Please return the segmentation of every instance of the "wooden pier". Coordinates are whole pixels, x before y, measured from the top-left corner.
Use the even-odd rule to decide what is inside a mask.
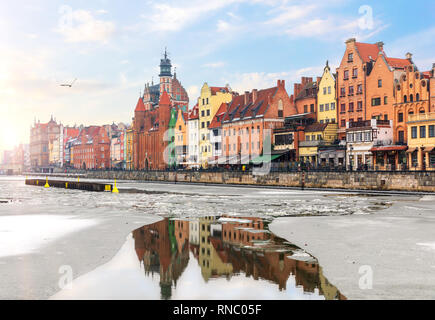
[[[95,192],[113,192],[115,187],[111,184],[107,184],[91,182],[67,181],[54,180],[40,179],[26,179],[25,182],[26,185],[55,188],[71,189],[88,191]]]

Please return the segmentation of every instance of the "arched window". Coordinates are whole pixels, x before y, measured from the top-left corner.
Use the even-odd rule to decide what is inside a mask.
[[[416,101],[420,101],[420,96],[418,92],[416,95]]]
[[[410,96],[410,102],[413,102],[414,101],[414,97],[412,93]]]
[[[404,103],[405,103],[409,102],[407,100],[407,94],[406,96],[405,94],[403,99]]]
[[[283,113],[283,104],[282,100],[279,100],[278,105],[278,117],[281,118],[284,116]]]

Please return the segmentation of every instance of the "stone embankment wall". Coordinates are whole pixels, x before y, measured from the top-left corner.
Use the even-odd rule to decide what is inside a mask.
[[[82,177],[98,179],[140,180],[149,181],[172,182],[182,182],[208,184],[258,185],[265,186],[317,188],[352,189],[367,190],[435,192],[435,172],[317,172],[292,172],[288,173],[273,172],[266,175],[259,175],[255,176],[248,172],[193,172],[189,171],[167,172],[114,171],[91,171],[87,172],[80,172]]]

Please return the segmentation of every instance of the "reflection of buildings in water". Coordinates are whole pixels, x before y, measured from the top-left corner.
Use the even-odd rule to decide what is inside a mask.
[[[189,243],[192,245],[199,245],[199,221],[197,220],[192,220],[190,221],[189,222]]]
[[[200,241],[199,248],[199,264],[201,268],[201,272],[203,277],[206,281],[213,277],[219,277],[225,274],[228,278],[232,273],[232,265],[223,260],[219,254],[220,252],[222,255],[220,248],[216,248],[212,243],[212,228],[213,230],[213,234],[219,234],[220,229],[216,227],[216,217],[205,217],[199,219],[199,237]]]
[[[181,251],[178,251],[177,241],[174,233],[177,226],[171,221],[167,219],[160,222],[142,227],[132,232],[135,242],[135,247],[139,260],[143,262],[146,275],[157,273],[160,275],[160,282],[162,299],[170,299],[172,292],[172,284],[176,286],[176,282],[183,272],[188,264],[189,256],[188,245],[183,245]]]
[[[298,248],[289,246],[284,240],[275,236],[264,229],[263,219],[250,217],[233,219],[229,222],[220,223],[216,217],[204,217],[197,220],[165,220],[158,223],[146,226],[133,232],[136,250],[139,260],[143,262],[147,274],[156,272],[160,274],[160,282],[163,300],[171,297],[172,287],[188,265],[190,250],[200,266],[202,275],[205,281],[224,276],[228,279],[234,274],[245,273],[247,277],[252,277],[256,280],[263,279],[278,284],[280,291],[285,290],[289,277],[294,275],[296,286],[302,287],[304,291],[312,293],[319,287],[319,294],[323,295],[328,299],[344,299],[335,287],[328,283],[324,277],[318,264],[314,258],[309,261],[302,261],[291,259],[290,252]]]

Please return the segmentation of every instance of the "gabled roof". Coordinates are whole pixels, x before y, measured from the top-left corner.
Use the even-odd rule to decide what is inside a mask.
[[[170,105],[171,103],[168,93],[165,91],[164,90],[160,98],[159,105]]]
[[[358,51],[360,56],[365,63],[369,62],[371,60],[376,60],[380,51],[381,51],[377,44],[373,44],[356,42],[355,45]]]
[[[190,112],[189,115],[188,119],[191,120],[199,119],[199,108],[197,103]]]
[[[213,129],[221,127],[222,123],[224,117],[228,106],[226,103],[222,103],[220,107],[216,113],[213,119],[208,128],[211,129]]]
[[[137,103],[135,110],[135,112],[146,111],[143,101],[142,97],[140,97]]]
[[[399,69],[403,69],[406,67],[411,65],[411,62],[407,59],[391,58],[385,57],[386,60],[389,65],[394,68]]]

